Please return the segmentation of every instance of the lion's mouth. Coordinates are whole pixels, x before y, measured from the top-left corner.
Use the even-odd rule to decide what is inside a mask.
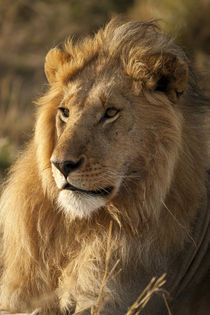
[[[112,187],[112,186],[101,189],[95,190],[84,190],[76,187],[68,183],[64,186],[64,188],[62,189],[66,190],[70,190],[76,192],[87,194],[92,196],[101,197],[105,197],[109,195],[113,191],[114,187]]]

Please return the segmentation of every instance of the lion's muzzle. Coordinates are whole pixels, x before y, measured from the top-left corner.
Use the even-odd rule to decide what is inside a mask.
[[[106,168],[98,163],[92,161],[92,163],[88,160],[82,157],[76,162],[66,159],[61,162],[52,157],[51,159],[52,169],[52,173],[59,191],[57,202],[58,206],[65,212],[71,214],[72,217],[77,217],[81,218],[88,217],[96,210],[106,205],[113,197],[117,192],[120,185],[120,180],[109,176],[106,172]]]

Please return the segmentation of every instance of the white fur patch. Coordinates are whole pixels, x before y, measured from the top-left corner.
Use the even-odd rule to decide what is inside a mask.
[[[70,214],[74,217],[84,218],[85,217],[90,217],[93,212],[106,204],[106,202],[105,198],[98,196],[91,196],[84,193],[75,192],[67,190],[63,190],[59,193],[58,200],[58,206],[62,208],[65,212]]]
[[[59,208],[66,213],[71,215],[73,218],[80,217],[78,218],[90,217],[94,211],[104,206],[107,202],[109,198],[104,197],[99,195],[99,196],[88,194],[81,192],[74,191],[63,189],[68,182],[60,171],[52,164],[52,173],[55,180],[57,186],[60,191],[58,196],[57,203]],[[118,179],[113,186],[115,186],[114,193],[116,193],[121,183],[121,179]]]
[[[56,184],[59,189],[62,189],[67,182],[61,172],[52,164],[51,163],[52,167],[52,173],[55,180]]]

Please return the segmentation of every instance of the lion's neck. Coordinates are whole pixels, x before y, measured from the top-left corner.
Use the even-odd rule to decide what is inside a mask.
[[[171,270],[173,270],[175,266],[179,270],[176,275],[170,274],[170,271],[168,271],[170,277],[171,285],[170,291],[177,295],[181,294],[185,288],[189,286],[193,278],[197,273],[198,268],[202,265],[203,258],[204,258],[208,250],[209,241],[210,225],[210,186],[208,183],[208,202],[206,206],[198,210],[192,222],[189,236],[182,251],[181,255],[175,258]],[[210,182],[210,175],[209,177],[209,184]],[[201,276],[201,273],[198,274]]]
[[[199,149],[196,153],[196,149],[192,152],[190,144],[180,154],[179,159],[174,170],[174,175],[164,199],[160,198],[154,181],[154,187],[150,186],[147,190],[145,199],[145,187],[140,185],[135,185],[129,189],[129,194],[124,191],[115,200],[111,209],[111,215],[116,222],[120,222],[122,231],[126,234],[131,236],[140,238],[142,244],[149,244],[150,250],[159,250],[164,253],[174,246],[182,248],[187,240],[191,239],[191,226],[200,209],[206,209],[207,192],[206,187],[206,173],[203,158],[200,154]]]

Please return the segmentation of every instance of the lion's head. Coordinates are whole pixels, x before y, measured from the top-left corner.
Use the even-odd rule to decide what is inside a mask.
[[[56,185],[57,202],[60,208],[74,217],[91,217],[92,212],[106,205],[118,205],[124,197],[137,189],[142,201],[150,195],[150,209],[154,204],[157,211],[169,190],[182,145],[183,100],[188,81],[188,69],[187,60],[183,52],[167,38],[151,23],[131,23],[121,24],[114,19],[105,29],[98,32],[95,36],[77,44],[67,41],[64,47],[51,49],[46,58],[45,70],[50,86],[49,92],[40,100],[41,106],[36,131],[38,150],[38,159],[41,171],[50,165]],[[49,172],[45,180],[46,171],[43,175],[44,186],[49,180]],[[40,144],[40,131],[44,139]]]

